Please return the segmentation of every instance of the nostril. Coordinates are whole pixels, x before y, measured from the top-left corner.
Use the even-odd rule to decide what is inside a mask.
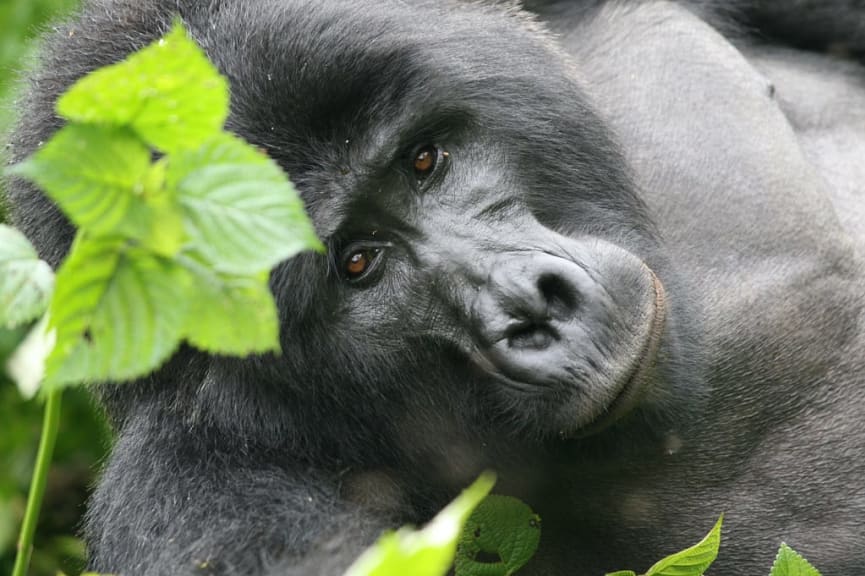
[[[576,311],[578,304],[577,294],[573,286],[558,274],[548,273],[540,276],[537,281],[537,287],[548,307],[548,314],[554,318],[563,319],[570,316]]]
[[[549,347],[554,341],[558,339],[558,335],[551,326],[544,324],[521,322],[508,327],[505,333],[509,347],[517,349],[533,349],[540,350]]]

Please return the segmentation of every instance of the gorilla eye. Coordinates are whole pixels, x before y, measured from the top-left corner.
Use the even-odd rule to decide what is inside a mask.
[[[418,150],[414,156],[413,165],[415,176],[420,180],[427,178],[434,170],[438,160],[439,151],[435,146],[427,145]]]
[[[381,248],[360,248],[349,251],[343,261],[343,270],[346,277],[350,280],[358,280],[364,277],[373,267],[381,251]]]

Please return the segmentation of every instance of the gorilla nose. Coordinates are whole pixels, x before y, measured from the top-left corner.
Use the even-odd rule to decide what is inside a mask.
[[[542,252],[518,253],[495,264],[484,286],[477,292],[472,310],[476,329],[480,365],[495,374],[522,385],[546,385],[570,381],[585,370],[585,363],[594,362],[592,339],[604,328],[598,327],[608,296],[585,268],[571,260]]]
[[[481,260],[482,269],[475,271],[470,278],[481,282],[474,291],[461,292],[473,300],[469,307],[472,323],[469,356],[486,376],[482,381],[509,402],[530,401],[564,418],[555,425],[572,432],[596,422],[605,425],[631,410],[648,382],[664,331],[666,305],[663,287],[654,272],[636,255],[603,241],[558,243],[568,254],[560,257],[540,250],[511,253],[492,262]]]
[[[478,294],[474,308],[474,314],[480,330],[482,342],[486,345],[526,351],[547,349],[563,338],[562,327],[570,322],[578,313],[581,300],[581,285],[585,285],[585,272],[571,261],[544,253],[518,256],[498,263],[489,276],[487,284]]]
[[[569,267],[574,265],[563,261],[550,263],[536,270],[528,270],[526,274],[517,273],[513,277],[505,279],[506,283],[500,293],[503,298],[500,304],[508,323],[503,334],[510,349],[545,349],[561,338],[561,334],[556,328],[554,323],[566,321],[576,313],[579,300],[575,282],[569,276]]]

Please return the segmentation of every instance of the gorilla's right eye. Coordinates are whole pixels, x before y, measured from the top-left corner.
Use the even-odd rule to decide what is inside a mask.
[[[342,260],[342,271],[345,277],[351,281],[358,281],[368,276],[377,266],[382,250],[380,246],[355,246],[347,250],[344,254]]]
[[[427,145],[418,149],[414,156],[413,163],[413,167],[416,178],[420,181],[425,179],[432,174],[438,161],[439,151],[435,146]]]

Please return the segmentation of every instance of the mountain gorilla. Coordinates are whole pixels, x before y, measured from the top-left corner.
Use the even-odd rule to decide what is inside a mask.
[[[426,521],[484,468],[499,470],[497,491],[521,497],[544,518],[540,551],[522,573],[529,575],[599,574],[624,567],[644,571],[655,559],[698,541],[722,512],[726,514],[724,543],[714,574],[765,574],[780,540],[790,543],[828,574],[853,574],[865,564],[865,72],[854,58],[863,51],[865,11],[840,0],[830,10],[803,2],[725,4],[723,13],[706,4],[663,2],[531,2],[532,15],[509,2],[445,0],[90,0],[78,18],[49,35],[10,147],[13,162],[29,154],[59,126],[51,108],[59,93],[83,73],[121,58],[167,31],[177,14],[232,84],[231,129],[265,150],[289,172],[329,252],[302,255],[276,268],[271,283],[281,314],[281,355],[234,359],[181,349],[168,365],[146,379],[100,392],[116,431],[116,443],[88,511],[86,534],[93,570],[129,574],[338,574],[382,529]],[[54,266],[67,250],[73,230],[46,199],[20,181],[9,183],[15,220]]]

